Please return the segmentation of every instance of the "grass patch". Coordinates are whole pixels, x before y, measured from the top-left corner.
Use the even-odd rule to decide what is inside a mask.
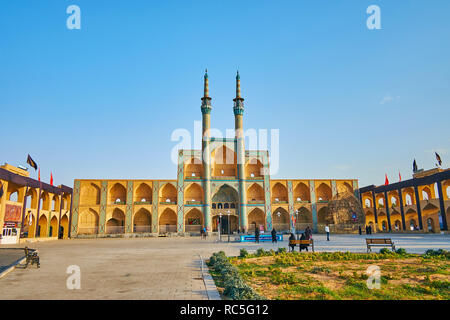
[[[245,254],[230,260],[242,278],[254,291],[257,295],[272,299],[294,300],[299,299],[308,299],[321,300],[325,299],[388,300],[417,299],[450,300],[450,263],[450,255],[445,250],[432,250],[423,255],[409,254],[403,250],[392,251],[388,250],[381,253],[361,253],[339,252],[307,253],[259,250],[253,254]],[[380,273],[380,289],[369,289],[367,284],[371,275],[366,272],[369,266],[378,266]],[[218,287],[225,285],[219,279],[216,283]]]

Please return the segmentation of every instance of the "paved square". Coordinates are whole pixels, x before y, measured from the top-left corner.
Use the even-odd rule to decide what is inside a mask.
[[[276,244],[268,243],[216,243],[217,237],[204,240],[195,237],[191,238],[154,238],[71,240],[64,240],[26,244],[30,247],[38,249],[41,260],[41,268],[16,269],[0,280],[0,299],[159,299],[157,300],[188,299],[199,300],[208,299],[201,273],[200,255],[207,259],[214,252],[223,250],[229,255],[238,255],[241,248],[251,251],[261,248],[275,250],[279,247],[287,247],[287,240]],[[403,248],[412,253],[422,253],[429,249],[441,249],[450,250],[450,235],[408,234],[390,234],[386,235],[376,234],[371,237],[392,237],[397,248]],[[343,251],[366,252],[365,236],[353,235],[331,235],[331,241],[327,242],[324,235],[314,235],[316,251]],[[67,290],[66,281],[69,276],[65,271],[69,265],[78,265],[81,270],[81,290]],[[226,235],[222,241],[228,241]]]

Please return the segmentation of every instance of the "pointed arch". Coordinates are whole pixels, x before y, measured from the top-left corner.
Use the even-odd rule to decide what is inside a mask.
[[[80,205],[99,205],[100,203],[100,198],[101,192],[100,188],[97,184],[88,182],[82,182],[81,184],[80,197]]]
[[[187,186],[184,196],[185,200],[185,203],[192,204],[199,204],[203,203],[204,196],[204,192],[202,187],[197,183],[192,183]]]
[[[202,212],[198,209],[197,208],[193,208],[188,212],[186,213],[184,218],[185,232],[200,232],[201,229],[203,225],[203,216]]]
[[[294,200],[294,201],[299,202],[309,202],[311,201],[310,194],[310,190],[308,186],[305,183],[301,182],[299,183],[298,183],[293,192]]]
[[[317,187],[316,192],[317,201],[320,202],[330,201],[332,198],[332,191],[329,185],[325,183],[322,183]]]
[[[264,175],[264,167],[260,160],[256,158],[252,158],[247,161],[247,162],[245,166],[246,177],[249,178],[262,178]]]
[[[166,208],[161,214],[159,218],[159,233],[176,232],[177,230],[177,216],[175,212],[175,211],[170,208]]]
[[[109,202],[112,204],[120,204],[122,205],[126,203],[126,196],[127,192],[125,187],[120,183],[116,183],[110,188],[109,193]]]
[[[203,166],[202,162],[199,158],[195,157],[191,157],[187,162],[187,164],[185,161],[184,173],[185,171],[185,178],[188,179],[203,178]]]
[[[328,207],[324,206],[326,207],[322,207],[318,212],[318,224],[334,224],[333,216],[332,215]]]
[[[235,152],[224,145],[217,148],[213,151],[211,155],[211,159],[212,163],[211,164],[212,176],[218,177],[221,176],[236,177],[236,172],[237,157]]]
[[[135,195],[135,203],[138,204],[151,204],[152,202],[152,189],[147,183],[143,182],[136,188]]]
[[[69,225],[69,220],[67,214],[65,214],[61,219],[60,226],[61,228],[62,238],[66,238],[68,237]]]
[[[160,193],[160,203],[165,204],[176,204],[177,200],[177,192],[176,188],[171,184],[173,183],[167,183],[161,188]]]
[[[38,228],[38,236],[41,237],[47,237],[48,218],[44,214],[39,217]]]
[[[53,216],[50,221],[50,224],[49,237],[57,237],[58,235],[58,220],[56,216]]]
[[[150,212],[146,209],[145,208],[141,208],[135,213],[133,221],[133,226],[134,230],[132,230],[136,233],[144,233],[142,232],[150,233],[152,224],[151,221],[151,216]]]
[[[98,234],[99,218],[98,214],[95,210],[91,209],[86,210],[82,211],[79,217],[78,230],[78,234]]]
[[[125,220],[125,216],[124,212],[120,209],[119,208],[115,208],[109,218],[106,222],[106,233],[109,234],[119,234],[124,233],[125,229],[124,230]]]
[[[278,207],[277,209],[273,211],[272,216],[272,220],[273,228],[277,231],[289,231],[290,229],[290,218],[289,214],[286,209],[282,208],[283,207]]]
[[[247,227],[249,232],[254,232],[256,226],[257,227],[263,226],[265,231],[266,229],[266,221],[264,212],[259,208],[254,208],[253,210],[248,213],[248,225]]]
[[[265,199],[264,191],[262,186],[261,186],[257,183],[253,183],[247,190],[247,197],[248,203],[264,203]]]
[[[26,202],[26,208],[38,209],[37,208],[37,192],[34,188],[30,188],[32,189],[29,189],[26,195],[27,199]]]
[[[41,194],[40,199],[40,208],[43,210],[49,210],[50,200],[49,193],[47,191],[43,191]]]
[[[279,202],[283,203],[288,201],[288,194],[286,186],[279,182],[276,182],[272,188],[272,202]]]

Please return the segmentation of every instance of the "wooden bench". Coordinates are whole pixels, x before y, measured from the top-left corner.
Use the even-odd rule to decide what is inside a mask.
[[[312,250],[313,253],[314,251],[314,243],[313,239],[309,239],[311,240],[289,240],[289,246],[294,246],[294,250],[296,245],[300,246],[299,247],[299,250],[301,250],[301,247],[302,245],[307,247],[310,246],[311,246]]]
[[[27,268],[30,261],[32,266],[35,262],[38,268],[40,268],[40,259],[38,255],[38,251],[33,249],[29,249],[28,247],[25,247],[24,250],[26,258],[26,262],[24,268]]]
[[[371,247],[375,246],[382,247],[391,247],[394,252],[395,250],[395,246],[393,241],[389,238],[371,238],[373,239],[366,238],[367,250],[367,252],[372,252]]]

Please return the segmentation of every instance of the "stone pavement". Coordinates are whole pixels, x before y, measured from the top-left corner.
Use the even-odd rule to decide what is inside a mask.
[[[23,249],[5,248],[0,248],[0,274],[1,274],[8,269],[17,261],[25,256],[24,251]]]
[[[80,239],[33,243],[30,247],[38,249],[41,260],[41,268],[16,269],[0,280],[0,299],[145,299],[166,300],[181,299],[204,300],[208,298],[201,272],[201,261],[199,255],[206,259],[214,252],[223,250],[229,255],[238,255],[241,248],[245,248],[250,252],[262,247],[266,250],[281,247],[287,248],[287,240],[276,244],[268,243],[218,243],[216,238],[203,239],[194,238],[156,238]],[[371,237],[392,237],[398,248],[403,248],[412,253],[422,253],[429,249],[441,249],[450,250],[450,235],[375,234]],[[314,235],[316,251],[347,251],[366,252],[365,236],[353,235],[331,235],[331,241],[327,243],[325,235]],[[81,271],[81,290],[67,290],[66,282],[69,275],[66,271],[69,265],[78,265]],[[223,241],[228,240],[224,236]]]

